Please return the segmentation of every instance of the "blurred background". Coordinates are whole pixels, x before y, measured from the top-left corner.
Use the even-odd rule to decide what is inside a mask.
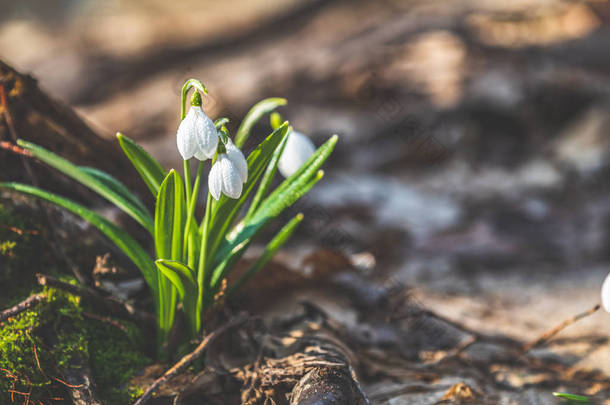
[[[334,132],[341,136],[337,151],[327,165],[325,179],[298,208],[306,213],[307,222],[287,257],[318,247],[373,254],[376,265],[371,276],[381,279],[391,278],[415,286],[414,295],[425,305],[476,328],[527,339],[598,302],[601,283],[610,270],[610,7],[606,1],[519,0],[515,1],[297,0],[166,1],[158,0],[0,0],[0,58],[22,72],[29,72],[49,94],[75,108],[99,135],[111,139],[118,130],[139,141],[168,167],[182,167],[174,144],[179,112],[179,89],[186,78],[195,77],[206,83],[210,94],[203,106],[211,117],[229,116],[233,130],[254,102],[270,96],[286,97],[289,103],[281,112],[299,131],[309,134],[318,145]],[[567,330],[565,335],[610,334],[610,315],[600,312]],[[607,344],[586,355],[578,364],[610,370],[610,350]],[[256,127],[260,137],[270,130],[267,122]],[[591,348],[570,345],[572,352]]]

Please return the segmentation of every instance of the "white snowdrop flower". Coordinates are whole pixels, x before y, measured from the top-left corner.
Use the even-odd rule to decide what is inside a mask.
[[[247,164],[241,151],[229,140],[225,147],[227,153],[220,153],[210,172],[208,180],[208,186],[211,194],[217,201],[223,193],[231,198],[236,199],[240,197],[242,192],[243,186],[247,179]]]
[[[225,146],[227,155],[232,162],[237,168],[242,178],[244,184],[247,180],[248,176],[248,167],[247,162],[243,154],[239,148],[233,144],[230,138]]]
[[[214,157],[218,143],[218,134],[213,122],[205,113],[201,107],[201,97],[194,96],[191,107],[185,118],[181,122],[177,131],[177,143],[178,149],[183,159],[186,160],[195,157],[201,161]]]
[[[284,149],[278,163],[278,168],[280,172],[285,178],[289,177],[297,171],[309,158],[315,151],[315,146],[311,140],[305,135],[296,131],[292,131],[288,136]]]
[[[601,294],[602,304],[604,309],[609,313],[610,313],[610,274],[608,274],[602,286]]]

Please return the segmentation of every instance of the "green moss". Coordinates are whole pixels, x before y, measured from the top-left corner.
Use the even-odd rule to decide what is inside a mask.
[[[42,400],[53,397],[59,397],[63,396],[63,390],[53,378],[58,376],[58,364],[64,363],[69,356],[70,351],[63,351],[64,346],[74,344],[75,339],[71,336],[63,336],[66,341],[56,347],[50,348],[49,343],[43,337],[56,328],[58,322],[61,322],[67,312],[76,317],[80,316],[78,308],[75,304],[64,296],[57,294],[49,295],[48,303],[39,305],[32,310],[26,311],[3,323],[0,329],[0,366],[2,373],[0,381],[0,403],[8,403],[11,399],[10,389],[24,393],[31,392],[30,401]],[[15,397],[24,399],[23,395],[15,394]],[[73,349],[82,350],[81,346]]]
[[[133,392],[138,391],[137,387],[129,387],[128,383],[132,376],[152,362],[138,349],[142,346],[139,331],[128,323],[122,322],[123,326],[127,327],[127,334],[116,327],[96,320],[90,320],[87,326],[87,331],[89,335],[89,352],[93,378],[105,400],[109,403],[115,404],[131,402]]]
[[[63,379],[64,372],[73,365],[88,361],[97,390],[103,402],[115,404],[129,403],[137,388],[127,386],[129,379],[151,361],[139,349],[141,341],[137,328],[127,323],[122,324],[128,329],[127,333],[107,323],[83,317],[83,309],[77,297],[53,290],[46,291],[48,302],[22,313],[0,325],[0,403],[20,402],[25,398],[17,394],[11,399],[10,389],[25,393],[30,392],[30,402],[37,401],[50,402],[50,398],[65,397],[65,387],[54,378]]]

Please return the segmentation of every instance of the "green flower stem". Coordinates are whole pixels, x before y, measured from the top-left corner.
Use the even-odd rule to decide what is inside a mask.
[[[181,93],[181,122],[185,118],[186,114],[186,100],[188,92],[193,87],[200,91],[207,96],[208,93],[206,88],[199,80],[193,79],[189,79],[184,83]]]
[[[191,186],[190,171],[190,167],[189,160],[184,160],[184,181],[185,185],[186,197],[187,207],[190,203],[191,197]]]
[[[201,245],[198,268],[197,275],[197,279],[199,291],[198,304],[203,307],[203,302],[206,297],[207,288],[206,287],[208,277],[206,274],[207,262],[209,259],[207,253],[208,245],[208,231],[212,209],[212,202],[213,200],[211,195],[208,191],[207,198],[205,215],[201,227],[202,230],[201,235]]]
[[[201,181],[201,177],[204,165],[202,161],[199,161],[196,177],[191,196],[190,200],[187,200],[187,218],[185,228],[183,250],[183,258],[187,258],[187,244],[188,238],[192,236],[190,229],[195,212],[196,204]],[[188,252],[188,262],[189,266],[193,265],[192,261],[193,252]]]

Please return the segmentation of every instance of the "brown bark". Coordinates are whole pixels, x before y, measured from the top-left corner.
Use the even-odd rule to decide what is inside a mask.
[[[76,164],[95,167],[104,170],[126,182],[130,188],[143,189],[137,174],[129,162],[122,154],[118,142],[100,137],[68,106],[50,97],[40,89],[35,79],[19,72],[0,60],[0,92],[3,96],[0,105],[0,141],[14,144],[17,137],[40,145],[68,159]],[[33,173],[43,188],[82,200],[90,200],[91,194],[57,172],[46,167],[32,162]],[[34,181],[29,170],[24,168],[23,157],[7,149],[0,149],[0,181],[16,181],[30,184]]]

